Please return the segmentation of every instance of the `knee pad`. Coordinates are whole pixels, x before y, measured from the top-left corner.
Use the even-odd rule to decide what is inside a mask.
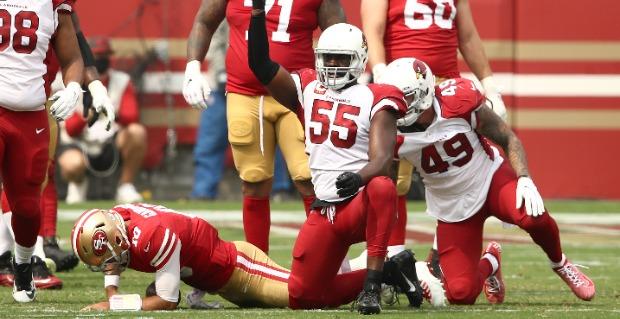
[[[264,170],[259,167],[254,166],[256,167],[247,167],[239,170],[239,174],[241,179],[246,182],[252,183],[256,183],[264,181],[272,177],[267,174]]]
[[[382,197],[394,197],[394,201],[396,201],[396,188],[393,182],[389,177],[383,176],[379,176],[371,179],[366,185],[366,191],[370,197],[375,197],[373,196]]]
[[[474,304],[481,290],[477,286],[472,280],[464,279],[459,278],[448,283],[446,293],[449,300],[451,304],[466,305],[470,305]]]
[[[13,202],[11,206],[13,214],[21,218],[32,219],[40,219],[40,202],[39,198],[23,198]]]
[[[307,161],[303,161],[305,162],[294,167],[290,173],[291,177],[292,180],[296,182],[301,181],[307,181],[311,179],[311,173]]]

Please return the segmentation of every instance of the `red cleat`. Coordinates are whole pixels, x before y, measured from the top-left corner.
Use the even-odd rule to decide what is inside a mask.
[[[13,287],[14,278],[12,274],[1,273],[0,276],[0,286]]]
[[[498,263],[498,267],[495,273],[491,275],[485,280],[483,288],[486,297],[489,303],[494,304],[499,304],[503,303],[505,296],[505,284],[504,284],[501,272],[501,247],[499,243],[495,242],[490,242],[485,250],[484,254],[489,254],[493,255],[496,259]]]
[[[14,279],[13,274],[13,269],[11,259],[11,251],[7,251],[0,255],[0,286],[13,287],[13,283]]]
[[[52,274],[43,260],[37,256],[32,256],[32,266],[33,278],[35,285],[36,289],[61,289],[63,284],[62,280]]]
[[[579,270],[577,266],[566,259],[566,260],[563,266],[553,269],[556,274],[561,277],[563,281],[567,284],[575,295],[579,298],[585,301],[589,301],[593,299],[595,295],[595,286],[592,280]]]

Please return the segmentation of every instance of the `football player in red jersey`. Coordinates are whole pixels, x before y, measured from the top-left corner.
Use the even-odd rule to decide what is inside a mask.
[[[444,284],[448,300],[453,304],[473,304],[483,289],[488,300],[492,303],[503,303],[505,294],[505,289],[501,274],[501,246],[495,242],[489,243],[481,258],[483,225],[487,217],[494,216],[504,222],[514,224],[525,230],[548,257],[552,268],[581,300],[590,301],[595,295],[595,284],[565,257],[562,251],[558,227],[554,219],[547,212],[542,199],[529,174],[525,151],[519,139],[497,114],[493,112],[482,94],[470,80],[462,78],[448,79],[434,86],[433,76],[428,66],[422,61],[412,58],[399,58],[388,65],[382,82],[400,87],[409,102],[409,110],[403,119],[408,125],[399,127],[398,155],[419,167],[426,187],[427,213],[438,219],[437,234],[437,245]],[[489,140],[500,146],[506,155],[507,162],[496,148],[488,143]]]
[[[277,101],[293,111],[303,114],[307,151],[315,191],[317,198],[307,219],[300,231],[293,250],[293,259],[289,283],[290,307],[294,309],[334,306],[350,302],[357,296],[357,310],[365,314],[380,313],[380,291],[387,241],[396,216],[396,192],[394,184],[389,177],[396,131],[396,119],[403,115],[406,105],[401,92],[393,86],[356,84],[367,63],[367,49],[365,37],[357,27],[344,23],[333,25],[322,32],[315,49],[316,69],[302,69],[291,75],[287,70],[271,60],[266,27],[265,0],[254,0],[248,39],[248,59],[251,70]],[[399,268],[394,275],[402,279],[400,288],[406,293],[412,305],[419,306],[422,297],[415,272],[413,256],[406,250],[398,262]],[[343,274],[336,274],[351,244],[366,241],[368,250],[367,269]]]
[[[416,57],[429,65],[437,78],[437,84],[443,79],[460,77],[457,62],[457,49],[461,53],[468,66],[483,85],[486,97],[497,114],[504,119],[506,118],[506,109],[496,84],[480,38],[473,20],[468,0],[448,0],[444,1],[424,0],[361,0],[361,12],[363,29],[368,38],[369,52],[369,62],[372,66],[374,81],[380,81],[387,64],[401,57]],[[405,160],[400,160],[399,167],[397,189],[399,197],[397,222],[389,242],[388,255],[393,255],[404,249],[407,219],[406,196],[410,189],[413,166]],[[363,257],[351,261],[351,269],[363,267]],[[430,253],[435,259],[433,264],[436,265],[436,254]]]
[[[254,77],[247,64],[247,33],[251,6],[249,0],[203,0],[188,40],[188,59],[183,90],[185,100],[192,106],[205,109],[210,90],[201,72],[201,66],[210,44],[211,37],[225,17],[230,27],[229,39],[230,46],[226,55],[228,137],[232,148],[234,162],[242,182],[243,204],[243,220],[246,240],[268,253],[269,245],[270,213],[269,195],[271,191],[276,143],[280,146],[292,178],[303,199],[307,211],[315,198],[310,181],[307,156],[304,151],[303,130],[295,114],[274,100]],[[313,31],[318,27],[324,29],[333,24],[346,21],[339,0],[289,0],[285,1],[270,1],[266,7],[269,41],[274,58],[289,70],[314,67],[314,57],[312,53]]]
[[[220,239],[217,230],[203,219],[180,213],[162,206],[143,204],[118,205],[109,210],[91,209],[82,214],[76,222],[71,235],[73,247],[76,255],[93,270],[106,273],[104,286],[109,299],[118,294],[119,275],[126,267],[142,272],[155,273],[156,295],[139,300],[132,307],[144,310],[171,310],[176,308],[179,300],[179,289],[181,281],[199,290],[218,294],[227,300],[241,307],[287,307],[289,302],[287,286],[289,271],[273,262],[264,252],[249,243],[240,241],[231,242]],[[85,310],[109,310],[111,303],[107,301],[87,306]]]
[[[73,0],[33,1],[8,0],[0,2],[0,17],[2,21],[0,47],[0,132],[2,136],[0,143],[0,158],[2,158],[2,177],[8,202],[13,211],[11,221],[15,236],[14,279],[13,298],[19,302],[29,302],[35,299],[36,291],[33,281],[31,258],[41,222],[40,209],[41,187],[46,177],[49,139],[49,127],[45,108],[46,94],[44,84],[44,76],[47,70],[44,60],[48,51],[53,47],[58,57],[63,72],[66,88],[58,92],[50,99],[54,101],[49,112],[58,120],[63,120],[73,111],[80,96],[83,70],[83,65],[70,16]]]

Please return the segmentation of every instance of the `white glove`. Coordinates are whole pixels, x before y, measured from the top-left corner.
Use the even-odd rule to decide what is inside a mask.
[[[488,76],[481,81],[481,83],[484,89],[486,98],[491,102],[493,111],[505,121],[507,120],[507,111],[500,92],[492,76]]]
[[[49,100],[54,102],[50,108],[50,112],[53,117],[58,121],[62,121],[66,119],[69,115],[73,113],[77,104],[78,100],[82,94],[82,90],[80,85],[76,82],[70,82],[65,88],[55,93]]]
[[[387,67],[385,63],[379,63],[375,65],[374,65],[372,69],[373,78],[373,82],[376,83],[380,83],[381,78],[384,74]]]
[[[206,101],[211,91],[211,90],[205,78],[201,72],[201,62],[194,60],[187,63],[183,86],[183,95],[187,103],[191,105],[192,107],[206,109],[207,107]]]
[[[92,82],[87,86],[92,96],[92,103],[93,107],[97,113],[103,113],[106,117],[108,121],[106,128],[109,132],[111,125],[115,120],[115,109],[108,95],[106,87],[98,80]]]
[[[537,217],[541,215],[545,212],[544,204],[542,198],[533,182],[531,178],[524,176],[519,177],[516,190],[516,208],[520,209],[523,203],[525,202],[525,207],[527,215],[530,216]]]

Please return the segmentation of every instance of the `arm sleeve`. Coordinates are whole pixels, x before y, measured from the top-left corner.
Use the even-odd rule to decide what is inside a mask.
[[[178,302],[180,282],[180,257],[181,243],[177,238],[177,243],[168,260],[156,273],[156,278],[155,282],[156,292],[159,297],[167,301],[175,303]]]
[[[126,126],[132,123],[137,123],[139,120],[139,109],[135,92],[133,85],[130,82],[123,93],[120,104],[118,112],[118,116],[117,120],[121,125]]]

